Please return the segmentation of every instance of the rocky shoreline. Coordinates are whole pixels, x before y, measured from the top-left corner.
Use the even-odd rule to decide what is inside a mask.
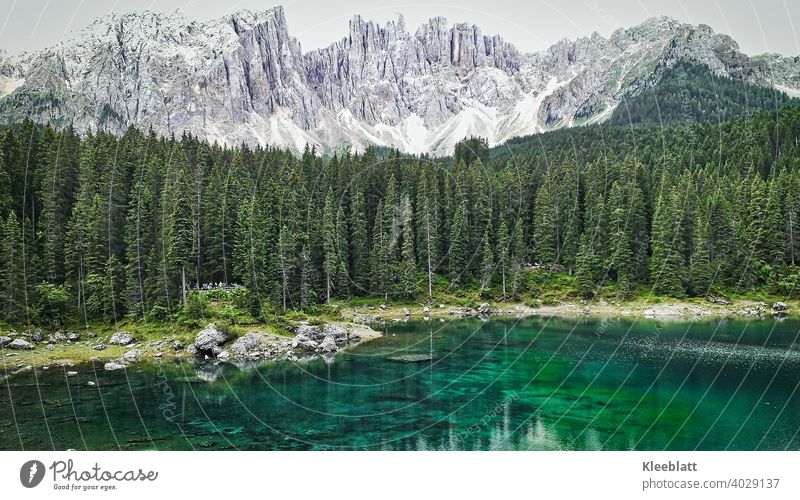
[[[396,322],[411,318],[463,318],[474,317],[486,319],[491,316],[514,316],[518,317],[533,316],[584,317],[596,316],[633,319],[637,318],[667,320],[685,320],[694,318],[735,317],[766,317],[783,318],[788,316],[800,305],[779,301],[769,303],[751,300],[730,300],[718,297],[713,297],[705,300],[685,301],[676,300],[660,303],[642,302],[613,303],[602,300],[595,302],[578,301],[574,302],[564,302],[552,305],[533,306],[520,303],[500,303],[490,304],[486,302],[476,306],[449,306],[442,304],[431,306],[424,305],[400,307],[390,307],[385,305],[356,307],[349,311],[354,323],[380,323],[388,321]]]
[[[309,360],[319,357],[332,357],[336,352],[382,336],[367,325],[335,322],[319,325],[301,322],[292,330],[293,336],[279,335],[252,329],[235,338],[211,323],[198,332],[192,342],[185,345],[175,337],[149,341],[137,341],[135,335],[125,331],[119,331],[107,336],[97,336],[89,333],[85,337],[73,332],[64,333],[58,332],[46,337],[38,329],[31,333],[15,333],[0,336],[0,368],[4,368],[11,374],[16,370],[31,366],[57,366],[68,367],[85,360],[102,363],[105,370],[111,371],[124,369],[139,362],[166,359],[183,359],[192,361],[251,362],[286,359],[293,360]],[[78,354],[70,357],[64,353],[68,349]]]
[[[0,333],[0,368],[10,372],[30,366],[69,366],[86,361],[102,362],[105,370],[119,370],[145,360],[174,359],[237,363],[270,360],[309,360],[320,357],[328,359],[341,350],[382,336],[369,326],[412,319],[436,319],[476,317],[487,320],[490,316],[510,316],[603,317],[666,320],[683,320],[722,317],[784,318],[799,306],[795,303],[736,300],[712,297],[706,300],[687,301],[610,303],[602,300],[594,302],[566,302],[553,305],[533,306],[517,303],[482,303],[476,307],[435,305],[361,306],[342,310],[343,317],[352,317],[352,322],[333,322],[317,325],[302,321],[292,328],[289,335],[279,335],[254,328],[235,338],[210,323],[199,331],[192,341],[185,343],[173,335],[153,340],[136,339],[136,335],[122,331],[100,337],[91,333],[55,332],[46,336],[40,329],[21,333],[14,332]]]

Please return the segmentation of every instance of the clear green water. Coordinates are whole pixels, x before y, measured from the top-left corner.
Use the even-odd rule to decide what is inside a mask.
[[[488,321],[412,322],[391,325],[386,336],[325,361],[263,363],[256,366],[170,364],[140,364],[126,371],[105,372],[100,364],[72,367],[80,374],[66,379],[63,367],[18,374],[0,385],[0,449],[403,449],[642,449],[653,450],[800,449],[800,322],[774,320],[683,322],[573,320],[536,318]],[[391,361],[385,358],[409,354],[433,355],[433,360],[414,362]]]

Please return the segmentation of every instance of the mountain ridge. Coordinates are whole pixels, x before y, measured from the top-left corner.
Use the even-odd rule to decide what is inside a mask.
[[[541,52],[523,53],[499,35],[485,35],[476,24],[453,23],[437,16],[410,32],[402,16],[384,26],[354,15],[345,36],[326,47],[304,52],[299,41],[291,37],[282,6],[262,11],[245,10],[204,22],[190,20],[178,12],[111,14],[98,20],[51,48],[17,56],[0,55],[0,119],[7,122],[26,117],[62,125],[71,124],[81,131],[101,129],[119,133],[130,125],[154,129],[158,134],[187,133],[229,145],[243,143],[286,147],[300,152],[308,143],[320,150],[347,148],[359,150],[371,144],[394,147],[410,153],[448,154],[459,140],[472,135],[486,137],[491,144],[542,131],[608,120],[621,101],[657,84],[660,70],[687,59],[705,65],[715,74],[800,96],[800,59],[768,54],[751,57],[741,53],[735,40],[704,25],[692,26],[664,16],[651,18],[634,27],[615,30],[607,39],[596,33],[573,41],[563,39]]]

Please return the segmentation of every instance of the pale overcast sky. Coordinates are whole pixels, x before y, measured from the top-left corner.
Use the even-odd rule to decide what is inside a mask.
[[[596,31],[607,37],[616,28],[634,25],[651,16],[666,15],[688,22],[709,24],[715,31],[728,34],[738,41],[742,50],[751,55],[767,52],[800,55],[800,0],[678,0],[672,1],[642,0],[437,0],[429,3],[389,0],[288,0],[281,2],[270,0],[148,0],[0,0],[0,48],[12,53],[46,47],[54,44],[70,32],[88,24],[95,18],[113,11],[122,13],[139,10],[165,11],[178,10],[197,20],[211,19],[242,9],[258,10],[284,5],[291,36],[299,39],[305,51],[327,45],[345,36],[349,19],[356,13],[382,24],[402,13],[410,30],[431,17],[444,16],[450,22],[465,21],[479,25],[486,34],[498,33],[524,51],[542,50],[562,38],[573,39]]]

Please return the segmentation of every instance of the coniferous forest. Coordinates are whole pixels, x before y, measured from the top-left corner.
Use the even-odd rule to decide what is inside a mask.
[[[371,148],[361,154],[344,153],[323,157],[308,149],[300,156],[285,150],[212,145],[188,136],[165,138],[131,128],[122,137],[100,132],[82,135],[27,121],[0,131],[0,321],[12,324],[117,321],[122,318],[164,320],[197,307],[195,289],[210,283],[238,284],[239,305],[256,319],[364,296],[422,302],[441,293],[477,293],[490,300],[537,300],[549,280],[557,280],[573,299],[589,299],[597,295],[622,300],[641,294],[676,297],[760,292],[791,296],[800,277],[800,108],[788,107],[719,124],[676,125],[672,127],[599,125],[516,139],[491,150],[481,138],[462,141],[450,159],[431,159]]]

